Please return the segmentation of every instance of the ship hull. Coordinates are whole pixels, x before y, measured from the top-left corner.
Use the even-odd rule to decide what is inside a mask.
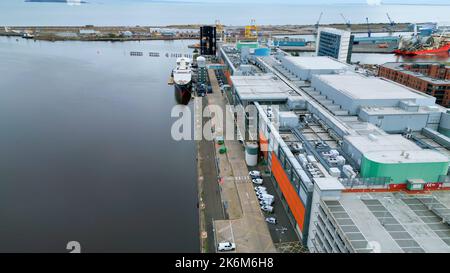
[[[185,105],[187,105],[191,99],[192,88],[192,84],[190,83],[186,84],[182,84],[184,85],[176,84],[174,86],[175,98],[177,102],[177,103]]]
[[[412,56],[421,55],[428,55],[437,54],[448,53],[450,50],[450,43],[446,45],[436,49],[424,50],[414,51],[396,50],[394,52],[395,54],[402,55]]]

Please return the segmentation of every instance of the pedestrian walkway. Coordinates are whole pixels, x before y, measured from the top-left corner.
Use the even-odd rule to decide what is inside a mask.
[[[217,144],[216,151],[220,171],[222,194],[222,198],[225,204],[229,220],[218,220],[214,221],[216,242],[229,241],[236,243],[236,252],[241,253],[270,252],[277,252],[273,243],[266,223],[260,208],[258,200],[255,195],[253,186],[248,175],[248,170],[245,161],[245,155],[241,144],[236,140],[225,140],[225,145],[227,149],[227,153],[221,155],[218,151],[220,147]],[[222,95],[213,70],[208,71],[213,92],[207,96],[209,105],[217,105],[224,109],[227,104],[226,97]],[[226,132],[224,125],[216,124],[215,131],[216,136],[224,136]],[[233,115],[228,111],[224,111],[228,115]]]

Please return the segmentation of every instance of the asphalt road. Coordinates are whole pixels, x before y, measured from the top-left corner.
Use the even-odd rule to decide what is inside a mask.
[[[205,205],[205,213],[206,229],[208,236],[207,240],[208,244],[208,253],[215,253],[216,248],[214,240],[213,223],[214,220],[225,220],[224,210],[222,204],[219,185],[217,179],[217,173],[215,159],[215,151],[214,142],[203,139],[198,143],[200,154],[200,165],[203,175],[203,201]],[[208,106],[205,96],[203,99],[203,106]],[[209,118],[203,118],[203,126]]]

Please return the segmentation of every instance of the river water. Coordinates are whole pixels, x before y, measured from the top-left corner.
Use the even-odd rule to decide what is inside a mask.
[[[175,62],[175,58],[159,57],[148,57],[147,52],[188,53],[187,45],[194,41],[159,41],[116,43],[96,42],[36,42],[29,40],[0,37],[0,252],[66,252],[67,241],[79,241],[84,252],[199,252],[195,145],[193,141],[177,142],[171,139],[170,128],[175,119],[170,116],[171,107],[176,104],[172,87],[166,83]],[[143,57],[129,57],[129,51],[144,51]]]

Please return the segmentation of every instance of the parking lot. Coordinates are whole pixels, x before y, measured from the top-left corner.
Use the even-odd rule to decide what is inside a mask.
[[[275,225],[267,223],[272,239],[274,243],[280,245],[280,244],[284,245],[287,243],[292,243],[299,242],[299,238],[294,230],[294,228],[289,220],[287,213],[283,206],[281,199],[274,187],[274,183],[276,183],[269,174],[265,174],[261,171],[263,178],[263,186],[267,188],[267,193],[274,196],[273,213],[269,213],[263,212],[265,217],[275,217],[277,220],[277,224]],[[255,167],[253,168],[248,168],[251,170],[260,170]]]

